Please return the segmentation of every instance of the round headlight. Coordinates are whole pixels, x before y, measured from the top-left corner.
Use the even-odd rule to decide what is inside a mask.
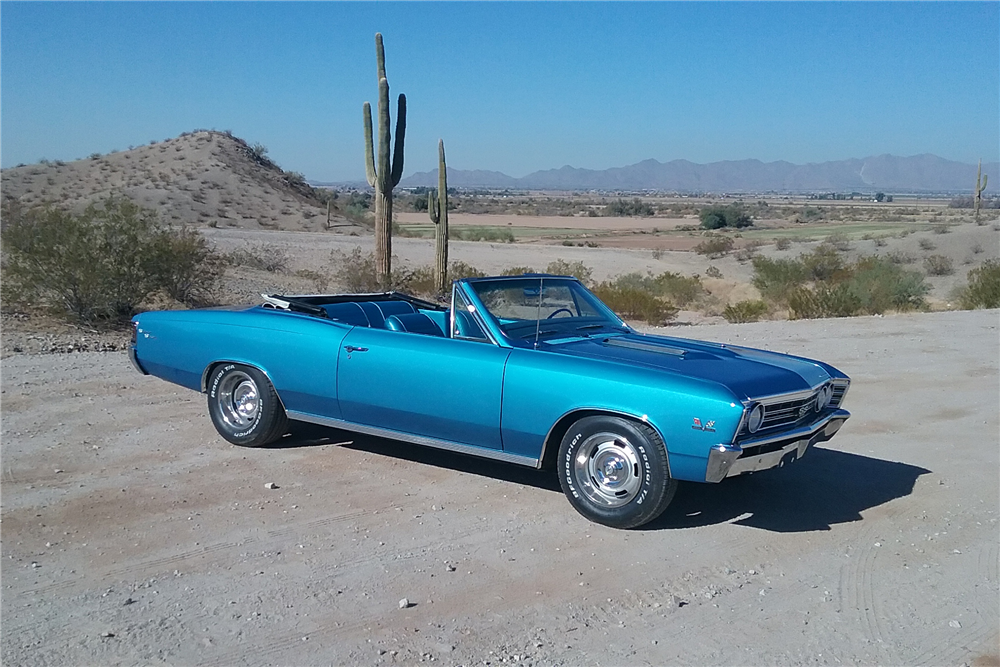
[[[821,411],[828,406],[832,398],[832,389],[830,385],[824,385],[818,393],[815,408],[817,412]]]
[[[764,406],[758,403],[751,411],[747,423],[749,432],[754,433],[759,429],[763,421],[764,415]]]

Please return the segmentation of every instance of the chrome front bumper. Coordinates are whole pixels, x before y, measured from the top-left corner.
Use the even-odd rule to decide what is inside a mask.
[[[778,467],[801,458],[812,445],[829,440],[840,428],[851,415],[847,410],[838,409],[816,421],[779,434],[744,441],[739,444],[720,444],[712,447],[709,454],[705,482],[718,482],[727,477]]]

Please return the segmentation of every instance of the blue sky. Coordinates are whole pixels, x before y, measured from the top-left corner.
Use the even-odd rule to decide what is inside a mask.
[[[1000,160],[1000,3],[600,3],[390,3],[0,3],[0,163],[5,167],[42,158],[69,160],[173,137],[196,128],[222,129],[267,146],[274,161],[313,180],[363,180],[362,102],[377,100],[373,33],[383,32],[393,112],[397,93],[407,94],[406,175],[435,168],[437,138],[444,138],[451,168],[498,170],[514,176],[565,165],[602,169],[648,159],[705,162],[751,158],[807,163],[889,153],[900,155],[930,153],[965,162]]]

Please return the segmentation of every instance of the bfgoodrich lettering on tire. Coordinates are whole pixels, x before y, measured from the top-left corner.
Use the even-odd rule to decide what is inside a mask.
[[[571,426],[561,442],[558,465],[560,483],[565,494],[576,510],[592,521],[617,528],[632,528],[640,526],[658,517],[670,503],[676,490],[677,482],[670,478],[665,445],[656,430],[646,424],[612,416],[593,416],[580,419]]]
[[[240,446],[255,447],[271,443],[284,435],[287,424],[287,418],[274,389],[267,377],[260,370],[244,365],[228,363],[216,366],[208,378],[208,407],[212,421],[220,435],[229,442]]]

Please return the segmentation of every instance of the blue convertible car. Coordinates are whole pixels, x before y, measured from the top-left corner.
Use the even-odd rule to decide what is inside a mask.
[[[454,282],[450,308],[398,293],[321,296],[265,296],[263,305],[142,313],[133,319],[132,361],[138,370],[207,394],[210,417],[223,438],[238,445],[261,446],[282,438],[290,420],[308,422],[535,467],[553,467],[571,504],[591,521],[622,528],[638,527],[660,515],[672,499],[678,480],[716,483],[727,477],[777,467],[803,456],[811,445],[830,439],[850,415],[841,406],[850,382],[845,374],[822,362],[754,349],[642,334],[629,327],[575,278],[530,274],[522,276],[467,279]]]

